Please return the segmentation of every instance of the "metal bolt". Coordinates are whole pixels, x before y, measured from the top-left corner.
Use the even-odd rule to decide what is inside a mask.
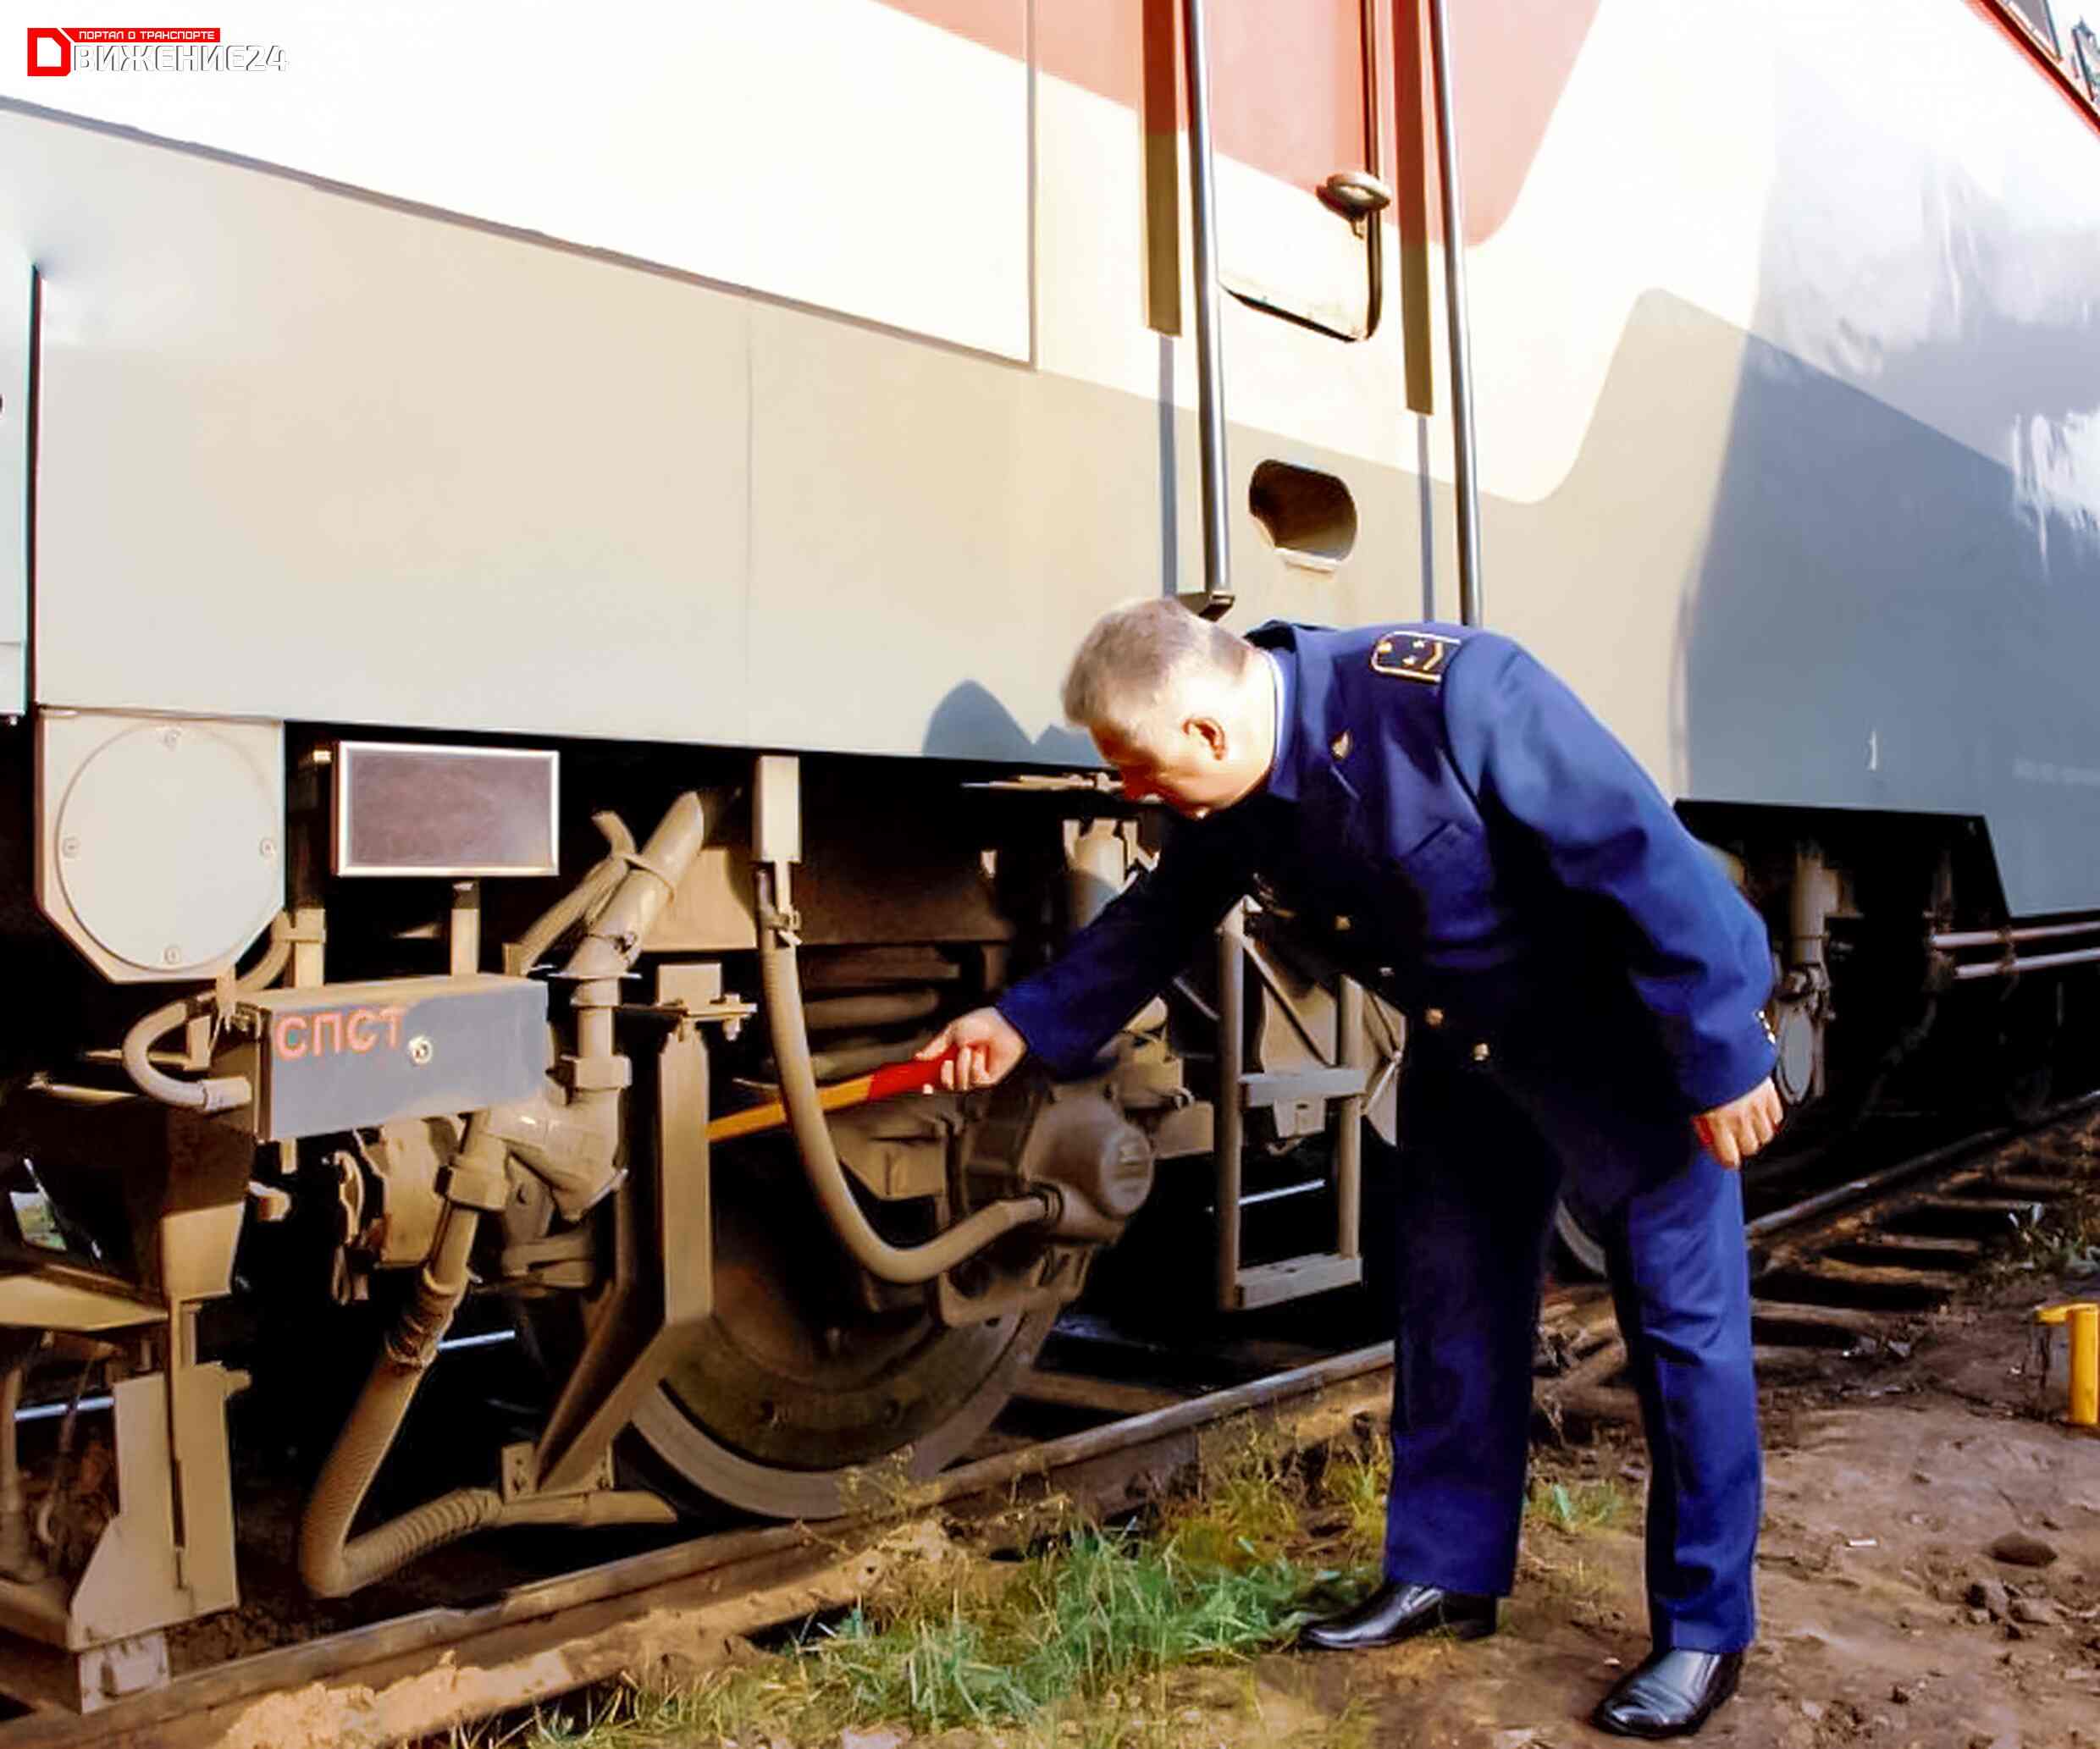
[[[432,1060],[434,1054],[434,1048],[431,1040],[426,1035],[417,1035],[411,1039],[406,1048],[410,1062],[418,1067],[427,1066]]]
[[[269,837],[265,837],[259,843],[259,855],[265,859],[273,859],[276,857],[278,847],[275,839]]]
[[[77,858],[80,852],[80,844],[78,836],[68,836],[61,840],[59,848],[61,856],[68,859]]]
[[[163,731],[160,739],[163,746],[171,750],[178,748],[182,738],[182,732],[179,728],[170,727]]]
[[[163,948],[163,958],[164,964],[172,967],[183,963],[184,956],[179,945],[170,944]]]

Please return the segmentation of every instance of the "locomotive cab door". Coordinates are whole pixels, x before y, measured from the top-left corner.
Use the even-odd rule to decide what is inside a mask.
[[[1305,5],[1278,6],[1267,0],[1213,0],[1210,25],[1216,137],[1220,281],[1242,303],[1346,341],[1368,339],[1380,321],[1383,212],[1390,201],[1390,168],[1384,163],[1378,96],[1379,22],[1377,0],[1313,0]]]

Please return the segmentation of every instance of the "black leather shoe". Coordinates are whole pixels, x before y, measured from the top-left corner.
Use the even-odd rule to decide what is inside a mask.
[[[1744,1660],[1741,1652],[1718,1653],[1671,1648],[1655,1652],[1616,1685],[1594,1712],[1592,1724],[1608,1733],[1652,1740],[1692,1735],[1735,1692]]]
[[[1448,1592],[1434,1586],[1389,1581],[1353,1608],[1306,1626],[1301,1643],[1315,1649],[1348,1650],[1390,1646],[1426,1633],[1445,1630],[1458,1639],[1475,1639],[1494,1633],[1497,1624],[1496,1598]]]

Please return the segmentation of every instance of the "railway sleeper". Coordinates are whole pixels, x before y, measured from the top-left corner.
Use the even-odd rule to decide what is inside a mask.
[[[1965,1278],[1956,1272],[1900,1266],[1846,1263],[1829,1257],[1793,1264],[1760,1285],[1768,1297],[1810,1305],[1858,1305],[1890,1310],[1920,1310],[1937,1304],[1957,1290]]]
[[[1923,1233],[1979,1233],[1998,1235],[2036,1219],[2046,1201],[2032,1198],[1953,1195],[1928,1195],[1912,1200],[1885,1217],[1889,1229]]]
[[[1955,1234],[1880,1232],[1869,1230],[1829,1247],[1824,1254],[1838,1261],[1865,1264],[1933,1263],[1967,1266],[1980,1261],[1990,1248],[1987,1241]]]
[[[1888,1313],[1862,1308],[1758,1299],[1751,1303],[1753,1338],[1772,1343],[1821,1349],[1850,1349],[1862,1337],[1879,1339],[1887,1326]]]
[[[2072,1194],[2075,1187],[2072,1182],[2057,1175],[2009,1171],[1987,1175],[1983,1182],[1999,1195],[2048,1202],[2062,1200]]]

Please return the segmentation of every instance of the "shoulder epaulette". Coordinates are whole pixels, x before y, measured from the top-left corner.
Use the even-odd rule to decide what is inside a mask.
[[[1459,648],[1460,640],[1439,634],[1425,632],[1397,632],[1380,637],[1371,651],[1370,665],[1376,673],[1440,685],[1443,671],[1451,654]]]

